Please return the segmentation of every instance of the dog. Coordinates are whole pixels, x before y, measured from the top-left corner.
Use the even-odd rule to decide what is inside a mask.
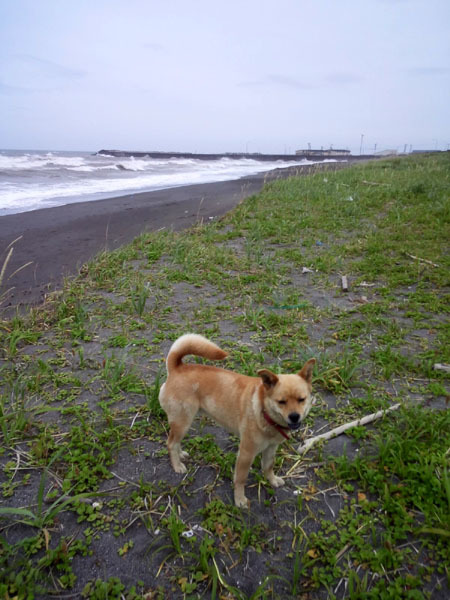
[[[170,348],[166,362],[168,376],[159,393],[160,405],[167,415],[170,428],[167,444],[171,463],[175,473],[185,473],[187,469],[183,461],[189,455],[181,449],[181,442],[199,411],[203,411],[231,433],[239,436],[240,442],[234,475],[234,498],[236,506],[247,507],[249,502],[245,495],[245,485],[250,468],[256,456],[262,452],[262,471],[274,488],[284,485],[283,479],[274,474],[273,467],[277,448],[284,438],[289,438],[289,432],[297,430],[311,408],[312,375],[315,359],[308,360],[298,374],[276,374],[267,369],[258,370],[258,377],[251,377],[213,366],[184,363],[182,359],[187,355],[194,355],[213,360],[221,360],[227,357],[227,353],[203,336],[196,334],[186,334],[177,339]]]

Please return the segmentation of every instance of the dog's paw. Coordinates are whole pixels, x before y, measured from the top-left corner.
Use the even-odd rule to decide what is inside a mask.
[[[271,485],[276,488],[281,487],[285,485],[285,480],[284,482],[283,478],[273,475],[273,476],[270,480]]]
[[[235,497],[235,503],[237,507],[242,508],[249,508],[250,504],[249,500],[244,496],[240,497]]]
[[[180,453],[180,458],[185,460],[189,458],[189,454],[185,451],[181,450]]]
[[[174,469],[176,473],[183,474],[187,472],[187,469],[185,465],[181,462],[180,462],[176,465],[174,465]]]

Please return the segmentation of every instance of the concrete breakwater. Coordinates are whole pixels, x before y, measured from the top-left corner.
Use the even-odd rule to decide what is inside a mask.
[[[317,161],[321,159],[315,155],[309,155],[308,153],[300,154],[272,154],[250,153],[212,153],[208,154],[204,153],[168,152],[152,151],[135,151],[113,150],[102,149],[96,154],[118,157],[150,158],[161,159],[178,158],[204,160],[219,160],[224,158],[237,159],[249,159],[261,161],[301,161],[302,159]],[[346,154],[344,155],[333,155],[332,160],[365,159],[372,158],[372,156],[354,156]],[[322,160],[329,159],[330,157],[324,156]]]

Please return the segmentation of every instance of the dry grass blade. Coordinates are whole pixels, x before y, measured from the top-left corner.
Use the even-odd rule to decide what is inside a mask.
[[[13,273],[8,276],[8,279],[10,279],[20,272],[22,270],[33,263],[33,261],[29,261],[20,267],[16,269]],[[0,280],[0,285],[1,283],[1,278]]]
[[[8,253],[2,266],[2,268],[0,272],[0,286],[1,286],[3,281],[6,270],[8,264],[10,259],[13,252],[13,247],[11,247]]]
[[[16,242],[18,242],[21,238],[22,240],[23,235],[18,236],[16,239],[9,243],[7,247],[5,248],[5,252],[9,250],[8,249],[12,248]]]
[[[21,235],[14,240],[6,247],[5,251],[7,254],[0,271],[0,289],[2,285],[5,278],[6,270],[9,262],[13,253],[14,248],[14,244],[20,240],[23,236]],[[6,278],[9,280],[23,269],[32,264],[32,261],[30,261],[18,268],[11,274]],[[13,288],[9,288],[0,294],[0,304],[7,295]]]

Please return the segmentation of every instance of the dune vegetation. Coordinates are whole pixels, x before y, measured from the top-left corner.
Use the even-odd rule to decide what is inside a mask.
[[[450,572],[450,498],[449,325],[448,321],[450,153],[382,160],[273,182],[222,218],[176,233],[166,230],[140,236],[131,245],[97,256],[41,307],[0,322],[0,598],[24,598],[163,599],[170,598],[273,599],[302,598],[398,599],[448,598]],[[238,442],[206,418],[199,418],[183,444],[190,456],[187,475],[177,475],[171,470],[166,449],[167,423],[157,399],[165,374],[164,360],[172,341],[187,331],[204,334],[230,353],[223,366],[254,376],[262,366],[278,372],[296,372],[307,359],[315,356],[314,405],[302,430],[279,448],[275,472],[285,477],[287,485],[275,491],[261,475],[258,459],[252,467],[247,488],[249,511],[234,507],[231,481]],[[299,455],[298,446],[310,437],[398,403],[400,407],[368,425],[360,425]]]

